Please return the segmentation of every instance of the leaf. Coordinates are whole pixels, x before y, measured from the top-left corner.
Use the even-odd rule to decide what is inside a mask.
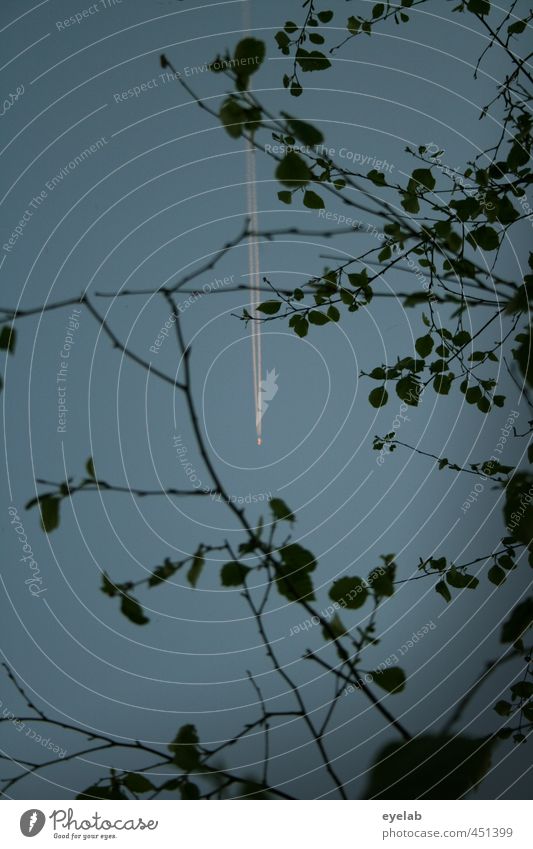
[[[478,586],[479,582],[477,578],[461,572],[457,570],[455,566],[452,566],[446,574],[446,579],[449,585],[455,588],[461,589],[466,588],[474,589]]]
[[[323,133],[318,129],[309,123],[293,118],[285,113],[281,114],[286,118],[291,134],[293,135],[306,146],[312,147],[320,145],[324,140]]]
[[[533,682],[527,681],[520,681],[513,684],[510,688],[513,698],[520,699],[529,699],[533,694]]]
[[[220,576],[222,585],[227,587],[232,586],[241,586],[244,582],[246,576],[251,569],[235,561],[231,561],[224,565],[221,570]]]
[[[219,113],[219,117],[227,132],[232,138],[239,138],[242,133],[244,123],[246,119],[246,114],[234,98],[228,98],[222,105]]]
[[[377,186],[386,186],[386,182],[383,172],[373,169],[366,174],[369,180]]]
[[[400,667],[393,667],[391,668],[381,670],[379,669],[371,673],[372,676],[375,683],[383,689],[390,693],[395,693],[403,691],[405,687],[406,679],[405,673],[403,671]]]
[[[435,188],[436,182],[431,170],[427,169],[415,169],[412,174],[412,178],[418,185],[418,187],[422,186],[424,188],[431,191]]]
[[[445,375],[439,374],[434,378],[433,385],[435,391],[439,394],[445,395],[449,394],[453,379],[452,377]]]
[[[308,550],[296,543],[292,543],[281,548],[279,552],[285,564],[292,568],[298,568],[305,569],[312,572],[316,567],[316,560],[313,554]]]
[[[292,193],[289,191],[284,191],[286,190],[282,191],[279,191],[277,194],[279,200],[288,205],[292,204]]]
[[[279,552],[283,562],[276,569],[276,580],[279,593],[291,601],[297,601],[303,598],[310,600],[314,599],[313,585],[309,573],[316,568],[316,561],[312,553],[298,544],[294,543],[282,547]]]
[[[317,16],[319,20],[323,23],[328,23],[333,17],[334,12],[329,10],[326,10],[318,12]]]
[[[382,3],[377,3],[373,8],[372,12],[372,16],[375,20],[375,18],[379,18],[383,15],[385,8],[384,4]]]
[[[381,567],[371,571],[368,576],[367,582],[371,589],[377,596],[386,597],[391,597],[394,593],[394,580],[396,568],[394,563],[390,561],[385,568]]]
[[[238,76],[243,77],[247,77],[256,72],[264,61],[266,50],[264,42],[254,38],[249,37],[240,41],[237,45],[234,52],[234,59]]]
[[[86,470],[90,478],[96,479],[96,477],[93,459],[94,458],[90,457],[89,458],[86,463]]]
[[[360,20],[354,16],[350,16],[347,22],[347,28],[351,35],[355,35],[360,30],[361,24]]]
[[[488,571],[488,578],[493,584],[498,585],[502,584],[505,581],[506,577],[505,571],[498,565],[494,564]]]
[[[310,190],[306,190],[304,194],[303,204],[308,208],[313,209],[321,209],[325,208],[325,204],[322,198],[315,192]]]
[[[192,564],[190,568],[187,573],[187,579],[190,585],[194,588],[196,588],[197,582],[200,576],[204,566],[205,560],[203,555],[199,552],[194,556]]]
[[[484,15],[489,15],[491,7],[490,0],[468,0],[467,9],[471,12],[475,14]]]
[[[459,799],[479,784],[491,765],[491,757],[494,741],[489,738],[472,738],[460,735],[450,738],[443,735],[421,735],[407,741],[389,743],[379,752],[373,767],[363,797],[367,799],[429,799],[448,800]]]
[[[414,406],[418,406],[420,394],[422,390],[421,384],[419,382],[413,374],[409,374],[409,375],[397,381],[396,386],[396,392],[399,398],[404,401],[407,405]]]
[[[290,187],[298,186],[302,186],[309,182],[312,175],[306,163],[299,155],[292,151],[289,151],[278,165],[276,171],[275,175],[279,182]]]
[[[200,753],[197,747],[199,740],[195,726],[191,724],[186,724],[180,728],[174,740],[168,747],[173,754],[174,763],[180,768],[187,772],[194,770],[199,764]]]
[[[500,638],[502,643],[514,643],[521,639],[529,629],[533,627],[533,597],[529,596],[526,600],[515,606],[510,616],[503,625]]]
[[[433,349],[434,343],[432,336],[429,334],[418,338],[415,343],[415,348],[418,354],[423,358],[424,358],[430,355]]]
[[[60,502],[60,498],[53,496],[44,496],[38,500],[41,516],[41,527],[48,535],[59,526],[60,518],[60,513],[59,508]]]
[[[79,800],[92,800],[96,799],[105,800],[127,800],[126,796],[120,792],[119,788],[113,788],[109,786],[101,786],[93,785],[85,790],[75,798]]]
[[[281,306],[281,302],[272,300],[271,301],[267,301],[261,304],[257,307],[257,311],[270,315],[276,314],[279,310]]]
[[[308,319],[310,323],[318,326],[322,326],[329,323],[330,320],[326,314],[320,312],[315,310],[311,310],[308,314]]]
[[[144,612],[139,602],[132,597],[126,594],[122,594],[121,601],[121,613],[133,623],[139,625],[143,625],[149,622],[149,620],[144,614]]]
[[[301,569],[295,569],[284,564],[277,566],[276,575],[276,582],[279,593],[290,601],[298,601],[302,600],[311,601],[315,599],[312,581],[308,570]]]
[[[282,499],[276,498],[270,500],[269,506],[275,519],[292,523],[295,521],[294,515]]]
[[[13,353],[15,349],[16,337],[16,329],[13,327],[4,326],[0,334],[0,350],[6,350],[11,353]]]
[[[123,784],[127,787],[127,789],[135,793],[145,793],[155,789],[154,785],[143,775],[138,773],[128,773],[123,780]]]
[[[440,594],[448,604],[450,602],[452,597],[450,591],[448,587],[444,581],[439,581],[435,587],[436,592]]]
[[[388,399],[388,393],[384,386],[382,387],[378,387],[371,391],[369,395],[369,401],[372,406],[376,408],[382,407],[387,403]]]
[[[509,716],[512,709],[512,705],[508,702],[504,700],[500,700],[494,707],[494,709],[498,715],[503,716]]]
[[[192,782],[187,781],[180,783],[180,794],[182,800],[196,800],[200,798],[200,791],[197,785]]]
[[[358,577],[344,577],[335,581],[332,585],[329,591],[329,596],[332,600],[342,604],[342,606],[352,610],[357,609],[363,606],[368,597],[368,590],[362,579]]]
[[[310,72],[324,70],[330,67],[331,64],[325,55],[319,51],[308,51],[301,47],[296,51],[296,60],[303,72]]]
[[[291,326],[296,334],[301,338],[306,336],[308,332],[308,321],[302,316],[297,314],[291,317],[289,321],[289,326]]]
[[[468,239],[475,248],[476,245],[486,251],[491,251],[496,250],[499,246],[499,238],[497,232],[492,228],[486,225],[482,225],[470,233]]]

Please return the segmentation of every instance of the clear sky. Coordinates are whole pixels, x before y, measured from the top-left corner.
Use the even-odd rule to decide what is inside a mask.
[[[65,381],[67,404],[65,432],[58,434],[58,381],[71,307],[21,320],[15,352],[4,365],[2,527],[4,531],[2,643],[5,659],[49,714],[112,734],[166,745],[184,722],[194,722],[205,744],[222,739],[256,716],[255,697],[244,670],[253,671],[272,705],[281,704],[284,687],[272,672],[238,591],[221,589],[217,559],[209,561],[194,591],[180,572],[171,584],[141,595],[150,623],[138,628],[119,614],[117,601],[100,593],[102,570],[118,581],[137,580],[165,559],[193,552],[200,542],[238,541],[238,529],[226,506],[211,500],[81,493],[62,505],[61,527],[48,537],[39,529],[37,512],[23,506],[39,489],[34,479],[79,480],[91,454],[101,480],[132,488],[189,487],[173,441],[180,435],[199,479],[209,485],[180,395],[121,356],[85,309],[72,335]],[[1,306],[25,309],[86,293],[119,337],[154,365],[174,375],[179,360],[173,337],[150,351],[170,311],[160,295],[105,299],[97,294],[163,286],[201,265],[241,229],[246,212],[245,149],[190,100],[179,85],[160,76],[159,55],[163,50],[198,92],[220,105],[226,81],[202,69],[217,53],[234,46],[245,30],[241,0],[196,3],[162,0],[3,2],[0,10],[3,92],[16,95],[1,117],[1,245],[24,220],[14,244],[0,251]],[[316,554],[317,603],[324,608],[331,581],[344,573],[366,576],[384,554],[395,552],[401,578],[415,574],[419,558],[437,554],[460,563],[489,552],[503,533],[500,494],[487,483],[467,515],[460,509],[476,480],[448,471],[436,473],[430,460],[400,449],[378,467],[372,437],[392,430],[400,399],[377,411],[366,402],[373,383],[358,374],[410,352],[422,329],[420,314],[390,298],[298,340],[283,321],[269,323],[263,330],[263,365],[278,372],[278,391],[263,419],[263,446],[256,447],[249,331],[235,316],[247,302],[246,293],[229,293],[213,281],[247,283],[247,249],[241,244],[193,284],[213,286],[214,292],[187,305],[182,294],[184,332],[193,345],[191,363],[202,422],[218,472],[234,498],[257,497],[249,516],[268,516],[266,495],[283,498],[298,517],[292,536]],[[275,48],[274,35],[287,18],[303,19],[299,2],[252,2],[252,32],[267,42],[268,58],[253,84],[263,102],[318,124],[341,161],[386,160],[398,181],[414,167],[405,145],[437,143],[452,168],[477,154],[499,130],[496,118],[477,119],[502,72],[499,56],[492,50],[475,82],[472,68],[486,41],[442,2],[430,4],[405,27],[388,26],[343,48],[326,73],[304,75],[306,90],[300,99],[290,98],[280,83],[290,61]],[[368,667],[375,667],[430,622],[436,626],[401,659],[409,678],[407,690],[387,702],[412,730],[434,729],[498,647],[499,622],[527,582],[523,569],[497,590],[484,579],[474,598],[464,591],[446,608],[428,579],[403,585],[380,613],[381,643],[369,653]],[[325,240],[318,231],[336,227],[299,203],[287,208],[279,204],[271,159],[257,155],[259,227],[316,229],[318,235],[280,238],[260,245],[260,271],[285,289],[302,284],[326,265],[323,255],[342,257],[374,244],[368,231]],[[505,407],[489,416],[429,391],[401,426],[398,438],[461,464],[490,457],[512,410],[519,412],[518,428],[528,420],[509,381]],[[354,797],[362,792],[365,772],[377,748],[393,736],[358,694],[342,698],[329,744]],[[301,654],[322,644],[318,630],[289,635],[305,615],[278,595],[268,609],[267,629],[316,712],[330,699],[330,687]],[[275,734],[273,776],[307,799],[328,791],[303,729],[291,723]],[[57,767],[16,787],[20,798],[65,798],[104,772],[96,758]],[[526,753],[501,746],[501,760],[484,784],[480,795],[524,798]],[[47,590],[33,598],[7,511],[18,508]],[[494,714],[483,690],[467,717],[476,733],[494,729]],[[34,758],[36,743],[2,725],[0,741],[12,753]],[[507,273],[516,276],[530,235],[528,223],[506,255]],[[231,762],[256,775],[261,741],[254,737]],[[379,285],[392,292],[413,286],[413,275],[394,271]],[[347,15],[372,4],[344,3],[331,24],[341,40]],[[6,683],[2,707],[17,711],[21,701]],[[77,742],[55,731],[50,736],[68,751]],[[364,621],[365,609],[345,614],[350,626]],[[501,462],[514,464],[520,457],[511,446]],[[345,209],[332,199],[327,211],[344,215]],[[80,164],[69,164],[89,148]]]

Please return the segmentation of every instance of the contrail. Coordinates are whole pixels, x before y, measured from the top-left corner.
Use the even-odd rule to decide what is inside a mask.
[[[247,208],[251,234],[248,239],[249,286],[250,290],[250,315],[255,316],[257,307],[260,303],[260,283],[259,250],[256,233],[258,232],[257,221],[257,210],[255,149],[251,142],[247,139],[245,152],[246,164]],[[262,445],[262,420],[261,387],[262,362],[261,339],[261,322],[253,320],[251,324],[252,358],[254,394],[254,411],[258,446]],[[250,30],[250,2],[243,4],[244,27],[248,34]]]

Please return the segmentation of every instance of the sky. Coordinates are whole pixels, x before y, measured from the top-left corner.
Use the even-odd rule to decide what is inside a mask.
[[[210,487],[181,395],[122,356],[85,308],[69,332],[70,306],[19,320],[15,353],[3,358],[3,655],[28,692],[51,716],[116,736],[166,745],[183,723],[196,723],[203,744],[221,741],[257,715],[257,698],[245,673],[251,669],[271,706],[291,703],[282,681],[273,673],[239,592],[221,588],[219,555],[210,558],[194,591],[180,572],[171,583],[140,595],[150,624],[139,628],[120,615],[117,601],[100,593],[102,571],[117,581],[138,580],[164,561],[193,553],[200,543],[239,542],[239,531],[227,506],[209,498],[136,497],[129,493],[80,493],[62,503],[60,527],[47,537],[39,527],[37,512],[23,507],[41,488],[35,479],[80,481],[92,455],[98,478],[116,486],[145,489],[188,488],[188,478],[174,446],[178,437],[201,484]],[[170,311],[161,295],[112,296],[122,290],[155,290],[204,265],[241,230],[247,210],[245,149],[159,68],[162,51],[196,90],[218,109],[228,88],[225,80],[206,71],[204,65],[240,39],[247,27],[241,0],[206,3],[127,0],[95,3],[3,1],[0,11],[3,91],[12,95],[1,117],[1,307],[25,310],[86,294],[122,342],[159,369],[179,378],[179,355],[172,335],[151,351]],[[281,319],[263,326],[263,371],[276,369],[278,390],[263,418],[263,446],[256,445],[250,331],[238,318],[248,294],[223,290],[248,282],[248,247],[241,243],[190,285],[211,291],[190,303],[180,294],[184,332],[192,347],[191,366],[200,421],[216,468],[232,498],[250,499],[250,519],[269,518],[267,497],[283,498],[297,517],[291,537],[317,555],[317,606],[325,608],[330,582],[344,574],[366,576],[384,554],[395,552],[399,578],[415,575],[420,557],[443,556],[460,563],[490,552],[503,534],[500,493],[487,483],[466,514],[461,508],[476,482],[471,476],[435,471],[432,461],[400,448],[378,466],[372,438],[388,432],[400,410],[399,398],[377,411],[366,402],[373,383],[359,373],[409,353],[423,330],[420,314],[390,297],[299,340]],[[268,105],[317,124],[341,159],[388,161],[392,177],[402,181],[414,166],[404,147],[436,143],[452,168],[477,154],[498,131],[498,115],[478,119],[503,72],[501,56],[491,50],[474,81],[474,63],[486,44],[467,16],[452,15],[449,4],[429,4],[404,27],[390,26],[344,46],[325,73],[303,75],[305,94],[291,99],[280,82],[291,61],[277,50],[273,37],[286,19],[303,20],[299,2],[253,2],[250,30],[267,44],[267,61],[253,79],[253,90]],[[487,660],[498,653],[499,624],[528,584],[524,568],[497,589],[483,577],[477,593],[461,592],[445,607],[430,579],[403,584],[380,613],[381,643],[368,652],[370,669],[397,652],[417,630],[428,631],[401,659],[409,678],[406,691],[385,702],[412,730],[436,730]],[[340,226],[297,204],[281,206],[271,159],[256,155],[259,228],[263,230],[297,227],[317,235],[285,236],[259,244],[261,274],[284,289],[300,286],[327,264],[374,245],[369,218],[361,232],[325,239],[319,231]],[[524,431],[528,414],[512,383],[502,374],[506,404],[490,416],[429,391],[399,428],[398,439],[463,464],[491,456],[511,412]],[[341,698],[328,744],[353,797],[361,795],[375,751],[395,737],[358,694]],[[280,657],[300,683],[315,717],[327,706],[332,684],[301,655],[322,645],[319,629],[294,633],[306,614],[277,595],[267,610],[266,625]],[[274,734],[272,779],[301,798],[325,797],[331,791],[301,725],[288,721]],[[15,786],[16,798],[69,798],[106,771],[96,756],[58,765]],[[502,743],[479,797],[527,798],[528,747],[514,750]],[[464,733],[481,733],[495,728],[494,698],[510,681],[506,670],[473,700]],[[33,597],[7,510],[16,507],[43,577],[43,594]],[[263,745],[256,735],[227,761],[248,775],[257,775]],[[32,759],[39,744],[12,728],[0,728],[2,751]],[[527,221],[503,256],[506,273],[518,276],[530,234]],[[413,275],[392,271],[380,285],[391,293],[413,285]],[[343,38],[346,15],[373,5],[355,1],[335,14],[333,35]],[[1,709],[20,710],[21,700],[6,680]],[[53,729],[53,743],[73,752],[77,740]],[[66,390],[67,411],[58,433],[58,384]],[[502,463],[518,463],[520,450],[509,441]],[[351,627],[364,623],[365,609],[345,614]],[[337,199],[329,199],[328,213],[347,214]],[[120,755],[124,768],[140,765]]]

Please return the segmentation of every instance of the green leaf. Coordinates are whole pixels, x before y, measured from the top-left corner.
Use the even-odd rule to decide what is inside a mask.
[[[488,571],[488,578],[493,584],[498,585],[502,584],[505,580],[506,576],[505,571],[498,565],[494,564]]]
[[[175,563],[171,562],[169,558],[166,558],[163,564],[154,569],[148,581],[149,587],[155,586],[163,582],[173,575],[183,564],[179,562]]]
[[[313,147],[322,144],[324,137],[321,131],[309,123],[293,118],[285,113],[281,113],[286,118],[291,134],[293,135],[306,146]]]
[[[299,155],[292,151],[289,151],[278,165],[276,171],[275,175],[279,182],[290,187],[306,185],[310,180],[312,175],[306,163]]]
[[[197,785],[192,782],[187,781],[180,783],[180,794],[182,800],[196,800],[200,798],[200,791]]]
[[[455,566],[452,566],[446,574],[446,579],[449,585],[455,588],[461,589],[466,588],[474,589],[478,586],[479,582],[476,577],[466,574],[457,570]]]
[[[467,6],[467,10],[475,14],[484,15],[489,15],[491,7],[490,0],[468,0]]]
[[[533,627],[533,597],[529,596],[526,600],[515,606],[510,616],[503,625],[500,638],[502,643],[514,643],[522,639],[527,631]]]
[[[289,567],[295,569],[304,569],[308,571],[313,571],[316,567],[316,561],[314,555],[308,550],[296,543],[292,543],[281,548],[279,552],[285,564]]]
[[[0,350],[6,350],[11,353],[13,353],[15,349],[16,337],[16,329],[13,327],[4,326],[0,333]]]
[[[48,535],[59,526],[60,518],[60,510],[59,512],[60,498],[53,496],[44,496],[38,500],[41,516],[41,527]]]
[[[368,590],[363,580],[358,577],[344,577],[335,581],[332,585],[329,591],[329,596],[332,600],[342,604],[343,607],[354,610],[363,606],[368,597]]]
[[[450,602],[452,597],[450,591],[448,587],[444,581],[439,581],[435,587],[436,592],[440,594],[448,604]]]
[[[413,193],[405,192],[402,199],[401,204],[406,211],[412,214],[416,214],[420,211],[420,207],[419,202],[417,196]]]
[[[329,10],[326,10],[318,12],[317,16],[319,20],[323,23],[328,23],[333,17],[334,12]]]
[[[383,172],[373,169],[366,174],[369,180],[377,186],[386,186],[386,182]]]
[[[306,336],[308,332],[308,321],[302,316],[296,313],[289,321],[289,326],[291,326],[296,334],[301,338]]]
[[[311,310],[308,314],[308,319],[310,323],[318,326],[322,326],[329,323],[330,320],[326,314],[320,312],[315,310]]]
[[[327,311],[327,315],[330,320],[330,321],[337,322],[340,320],[340,315],[339,311],[334,305],[330,305]]]
[[[279,199],[279,200],[288,205],[290,205],[292,201],[292,192],[283,190],[278,192],[277,195]]]
[[[361,21],[354,16],[350,16],[347,22],[347,28],[351,35],[355,35],[360,30],[361,26]]]
[[[187,579],[190,585],[195,588],[204,566],[205,561],[203,555],[199,552],[194,556],[192,564],[187,573]]]
[[[376,408],[382,407],[387,403],[388,399],[388,393],[384,386],[382,387],[378,387],[371,391],[369,395],[369,401],[372,406]]]
[[[237,562],[233,561],[227,563],[222,567],[220,575],[222,586],[241,586],[244,582],[246,576],[251,569]]]
[[[407,405],[414,406],[418,406],[420,394],[422,388],[419,382],[413,374],[409,374],[409,375],[397,381],[396,386],[396,392],[399,398],[404,401]]]
[[[319,209],[326,208],[323,199],[315,192],[310,190],[306,190],[304,194],[303,204],[308,208],[313,209]]]
[[[310,72],[324,70],[330,67],[331,64],[325,55],[319,51],[308,51],[301,47],[296,51],[296,60],[303,72]]]
[[[199,740],[195,726],[191,724],[186,724],[180,728],[174,740],[168,747],[173,754],[174,763],[181,769],[187,772],[194,770],[199,764],[200,753],[197,747]]]
[[[432,336],[429,334],[418,338],[415,343],[415,348],[418,354],[423,358],[424,358],[430,355],[433,349],[434,343]]]
[[[281,302],[272,300],[271,301],[267,301],[261,304],[257,308],[257,310],[268,315],[272,315],[277,313],[281,307]]]
[[[238,76],[246,78],[257,71],[264,60],[266,51],[264,42],[251,37],[247,37],[239,42],[236,47],[234,52],[235,70]]]
[[[474,246],[477,246],[486,251],[492,251],[497,249],[499,245],[499,240],[498,233],[492,228],[486,225],[482,225],[471,232],[468,238]]]
[[[382,3],[377,3],[373,8],[372,12],[372,16],[375,20],[375,18],[379,18],[383,15],[385,8],[384,4]]]
[[[96,477],[93,459],[94,458],[90,457],[89,458],[86,463],[86,470],[90,478],[96,479]]]
[[[415,169],[412,174],[412,179],[417,183],[417,187],[421,186],[426,189],[431,191],[435,188],[436,182],[430,169]]]
[[[126,594],[122,594],[121,601],[121,613],[133,623],[139,625],[143,625],[149,622],[149,620],[144,614],[144,612],[139,602],[132,597]]]
[[[274,498],[269,503],[270,508],[274,518],[280,521],[286,521],[292,523],[295,521],[294,515],[282,499]]]
[[[512,705],[508,702],[504,700],[499,700],[493,709],[501,716],[509,716],[512,709]]]
[[[315,599],[313,584],[308,570],[301,568],[295,568],[286,564],[282,564],[277,566],[276,575],[276,583],[280,594],[291,601],[298,601],[302,600],[311,601]]]
[[[154,785],[142,774],[136,773],[129,773],[123,778],[123,783],[127,788],[129,790],[135,793],[145,793],[155,789]]]
[[[365,799],[425,799],[452,800],[459,799],[479,784],[491,765],[491,755],[494,742],[491,738],[471,738],[460,734],[450,738],[443,735],[419,735],[408,741],[394,742],[388,744],[378,752],[367,786],[363,795]]]
[[[233,138],[238,138],[242,135],[243,127],[246,117],[246,113],[237,102],[234,98],[228,98],[222,105],[219,113],[219,117],[227,132]]]
[[[439,394],[445,395],[449,394],[452,384],[453,378],[447,375],[438,374],[434,379],[433,384],[435,391]]]
[[[405,673],[403,671],[400,667],[393,667],[391,668],[381,670],[379,669],[371,673],[372,676],[375,683],[383,689],[390,693],[395,693],[403,691],[405,687],[406,679]]]
[[[513,698],[522,699],[529,699],[533,694],[533,682],[529,681],[520,681],[513,684],[510,688]]]
[[[394,562],[388,562],[385,568],[380,567],[370,572],[368,576],[367,582],[372,591],[378,596],[385,597],[391,597],[394,593],[394,580],[396,569]]]

